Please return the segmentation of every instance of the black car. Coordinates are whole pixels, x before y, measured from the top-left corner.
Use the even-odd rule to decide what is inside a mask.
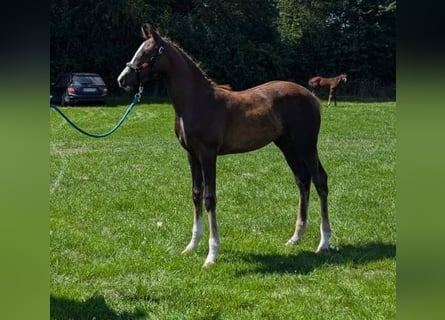
[[[81,103],[90,103],[105,104],[108,93],[107,86],[99,74],[93,73],[65,73],[53,84],[51,84],[50,92],[51,102],[54,103],[64,105],[71,105]]]

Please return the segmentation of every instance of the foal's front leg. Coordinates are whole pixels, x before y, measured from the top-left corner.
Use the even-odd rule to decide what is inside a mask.
[[[334,92],[334,89],[332,88],[330,88],[329,93],[328,102],[328,106],[330,106],[331,100],[333,96]]]
[[[188,158],[191,170],[192,176],[192,194],[194,206],[194,221],[192,231],[192,236],[191,240],[182,253],[187,253],[197,248],[198,245],[202,237],[203,233],[202,207],[203,205],[203,184],[202,171],[201,166],[198,160],[189,153]]]
[[[209,250],[208,255],[203,266],[207,267],[215,263],[219,249],[220,243],[217,224],[216,213],[216,153],[208,152],[201,158],[202,169],[204,182],[204,203],[208,214],[209,230]]]

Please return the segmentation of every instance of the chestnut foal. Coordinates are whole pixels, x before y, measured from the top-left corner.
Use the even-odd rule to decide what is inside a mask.
[[[308,82],[309,86],[314,94],[315,94],[315,90],[313,89],[320,87],[329,87],[329,91],[328,106],[330,106],[331,99],[334,98],[334,104],[336,107],[336,90],[342,81],[345,82],[347,81],[347,77],[345,73],[333,78],[326,78],[319,76],[314,77],[309,80]]]
[[[300,240],[307,226],[307,219],[310,185],[313,181],[320,199],[321,207],[321,238],[316,252],[328,248],[331,231],[328,215],[328,194],[327,175],[318,157],[317,144],[321,118],[319,100],[305,88],[295,83],[282,81],[273,81],[242,91],[232,91],[229,87],[218,85],[207,77],[195,62],[177,45],[159,35],[150,24],[143,24],[142,31],[145,40],[118,77],[119,86],[129,91],[144,84],[156,74],[160,75],[164,80],[175,111],[175,133],[180,143],[187,153],[192,175],[192,195],[194,206],[194,216],[191,240],[182,253],[187,253],[197,247],[203,234],[203,204],[208,214],[209,226],[209,251],[203,266],[209,266],[215,263],[220,245],[216,215],[216,158],[220,155],[247,152],[263,147],[272,142],[276,144],[282,152],[294,175],[299,192],[299,204],[294,233],[286,244],[292,246]]]

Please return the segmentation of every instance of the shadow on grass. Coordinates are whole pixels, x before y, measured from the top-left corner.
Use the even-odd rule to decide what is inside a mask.
[[[98,320],[103,319],[111,320],[132,319],[147,319],[147,314],[143,311],[138,309],[134,312],[128,312],[118,313],[110,308],[107,304],[103,296],[99,295],[95,295],[85,301],[77,301],[72,299],[59,297],[55,297],[51,295],[50,298],[50,319],[55,320],[90,319],[94,319]]]
[[[311,251],[305,251],[295,254],[289,253],[288,255],[280,254],[246,254],[241,253],[242,259],[247,263],[252,265],[248,269],[238,273],[239,276],[255,273],[307,274],[324,265],[351,265],[351,267],[357,266],[370,262],[385,259],[395,259],[396,255],[396,246],[392,244],[376,243],[370,243],[359,246],[355,246],[349,245],[333,249],[317,254]]]

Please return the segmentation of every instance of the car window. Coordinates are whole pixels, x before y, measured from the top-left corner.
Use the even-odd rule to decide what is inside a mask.
[[[83,76],[78,75],[74,75],[73,78],[73,84],[76,85],[91,85],[89,84],[98,85],[106,85],[100,76],[87,76],[81,75]]]

